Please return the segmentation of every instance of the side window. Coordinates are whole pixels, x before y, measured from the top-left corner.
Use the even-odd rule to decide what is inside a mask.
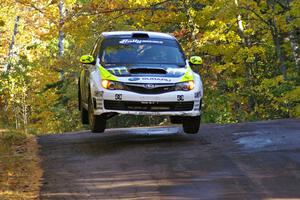
[[[100,48],[98,48],[100,39],[99,37],[94,44],[93,48],[90,54],[91,55],[95,58],[96,61],[97,55],[97,51],[99,50],[96,50]]]
[[[104,55],[105,57],[104,52],[104,41],[103,43],[104,39],[103,37],[99,43],[99,47],[98,52],[99,57],[101,60],[101,62],[104,62]]]
[[[97,59],[98,55],[99,57],[99,52],[102,40],[104,39],[100,38],[96,41],[96,43],[93,50],[92,54],[95,59]]]
[[[91,54],[94,58],[95,60],[97,55],[96,54],[96,50],[98,46],[97,43],[94,45],[94,47]]]

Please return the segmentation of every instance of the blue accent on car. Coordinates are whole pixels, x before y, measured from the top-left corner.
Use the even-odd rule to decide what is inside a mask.
[[[134,77],[132,78],[127,79],[130,81],[136,81],[140,80],[140,78]]]

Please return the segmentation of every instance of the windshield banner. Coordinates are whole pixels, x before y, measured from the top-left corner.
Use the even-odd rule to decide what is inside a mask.
[[[163,44],[163,41],[151,40],[147,40],[131,39],[124,39],[118,42],[121,44]]]

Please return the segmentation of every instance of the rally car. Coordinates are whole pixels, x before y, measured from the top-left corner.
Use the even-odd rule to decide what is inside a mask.
[[[107,120],[112,117],[119,114],[146,115],[159,115],[170,116],[170,122],[175,123],[182,124],[184,132],[192,134],[198,133],[200,123],[203,92],[202,82],[200,76],[191,70],[191,65],[200,65],[202,61],[201,57],[196,56],[186,59],[182,49],[175,37],[165,33],[149,32],[103,32],[96,42],[90,54],[81,57],[82,69],[79,80],[78,89],[79,109],[81,113],[81,119],[83,124],[89,124],[90,128],[92,132],[104,132]]]

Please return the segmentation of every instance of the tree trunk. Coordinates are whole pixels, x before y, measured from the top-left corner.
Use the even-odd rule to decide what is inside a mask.
[[[58,6],[60,15],[59,26],[59,37],[58,39],[59,57],[62,57],[64,53],[64,37],[65,37],[64,33],[63,28],[65,21],[65,9],[64,0],[59,0],[59,2]]]
[[[192,6],[191,5],[192,1],[188,0],[184,0],[183,2],[183,6],[185,13],[186,16],[188,21],[187,24],[190,35],[190,39],[192,42],[192,44],[190,48],[190,53],[191,51],[193,55],[195,53],[196,41],[196,37],[199,32],[199,30],[197,24],[196,24],[193,16],[192,15],[190,10]]]
[[[15,39],[18,32],[18,28],[19,24],[20,16],[17,16],[15,20],[14,29],[11,42],[9,46],[8,56],[7,60],[7,64],[5,65],[4,70],[5,72],[9,72],[11,67],[11,59],[13,55],[13,50],[15,42]]]
[[[273,24],[272,33],[273,41],[275,46],[275,50],[277,58],[277,61],[279,64],[284,81],[285,80],[287,79],[286,68],[285,60],[284,56],[282,52],[281,45],[281,40],[279,32],[276,24],[274,20],[273,19]]]
[[[62,58],[64,54],[64,43],[65,35],[63,30],[65,21],[65,7],[64,0],[59,0],[59,4],[58,5],[60,17],[58,30],[59,30],[58,36],[58,40],[59,58]],[[63,81],[64,79],[64,71],[62,68],[60,71],[60,80]]]
[[[295,63],[297,71],[298,79],[300,79],[300,62],[299,47],[299,43],[297,41],[297,37],[295,33],[295,31],[291,31],[289,32],[289,36],[291,47],[292,53]]]
[[[300,82],[300,61],[299,48],[299,44],[300,38],[298,34],[300,34],[298,31],[300,30],[296,28],[294,28],[288,32],[288,36],[290,41],[291,49],[292,53],[296,68],[297,72],[298,79]],[[286,18],[287,25],[288,24],[290,24],[293,19],[294,21],[294,17],[289,14],[288,14]],[[288,9],[290,9],[291,4],[292,0],[287,0]]]
[[[240,12],[237,17],[238,33],[238,34],[242,40],[243,44],[246,44],[246,41],[244,33],[244,29],[242,21],[242,16],[241,18]],[[239,7],[238,0],[235,0],[235,4],[238,8]]]
[[[238,12],[237,19],[237,28],[238,28],[237,32],[240,37],[242,41],[242,47],[249,47],[250,45],[246,37],[245,36],[243,23],[241,14],[239,13]],[[246,62],[245,63],[245,68],[246,84],[247,88],[251,91],[252,83],[251,72],[251,64]],[[253,92],[249,92],[248,99],[248,108],[249,112],[253,112],[255,104],[255,100],[253,94],[251,93]],[[238,8],[239,6],[238,0],[235,0],[235,4]]]
[[[22,93],[23,91],[22,98],[22,120],[25,133],[27,133],[28,117],[28,112],[27,97],[27,87],[25,83],[24,82]]]

